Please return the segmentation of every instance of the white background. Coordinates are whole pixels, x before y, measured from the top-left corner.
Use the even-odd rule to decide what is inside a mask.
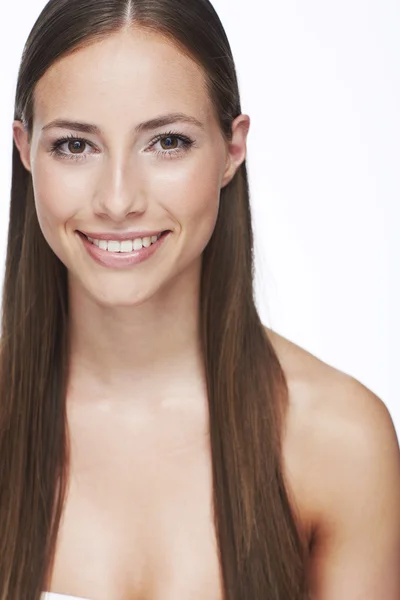
[[[326,362],[358,379],[384,401],[400,435],[400,277],[399,273],[400,251],[400,75],[400,3],[396,0],[337,0],[333,3],[314,0],[282,0],[278,2],[255,0],[214,0],[213,4],[220,16],[229,37],[236,62],[242,98],[242,109],[252,120],[248,146],[248,165],[255,225],[257,278],[257,301],[263,322]],[[0,108],[0,275],[3,279],[10,191],[13,105],[16,79],[23,46],[33,24],[46,2],[42,0],[21,0],[7,5],[7,13],[0,22],[0,61],[1,85]]]

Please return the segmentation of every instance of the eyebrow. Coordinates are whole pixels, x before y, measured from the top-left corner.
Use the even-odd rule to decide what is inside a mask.
[[[179,122],[187,123],[198,127],[204,130],[204,124],[194,117],[181,113],[170,113],[168,114],[159,116],[139,124],[134,128],[134,132],[138,133],[155,129],[174,123]],[[87,133],[92,134],[101,134],[101,130],[97,125],[64,119],[56,119],[43,126],[42,131],[52,128],[65,128]]]

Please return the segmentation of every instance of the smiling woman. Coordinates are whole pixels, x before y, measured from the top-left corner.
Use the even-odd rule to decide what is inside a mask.
[[[398,497],[396,439],[382,404],[359,385],[263,327],[255,305],[253,287],[253,235],[246,164],[246,144],[251,119],[242,112],[233,58],[223,26],[208,0],[50,0],[35,24],[24,49],[16,90],[11,205],[3,305],[0,368],[1,425],[0,430],[0,600],[89,598],[96,600],[302,600],[313,590],[320,600],[363,597],[380,582],[385,600],[395,599],[394,571],[398,549],[396,501]],[[368,554],[359,513],[371,524],[379,517],[379,556]],[[375,499],[362,511],[356,502],[359,496]],[[348,571],[349,553],[359,561],[354,571]],[[359,534],[359,547],[347,532]],[[347,579],[332,581],[338,572]]]

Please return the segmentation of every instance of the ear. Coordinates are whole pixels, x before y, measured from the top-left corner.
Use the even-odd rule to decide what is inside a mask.
[[[28,140],[28,132],[21,121],[15,120],[13,123],[13,135],[14,141],[20,153],[21,160],[25,168],[31,173],[30,150],[30,144]]]
[[[250,126],[250,116],[241,114],[233,121],[232,128],[232,139],[227,145],[227,156],[226,165],[221,184],[221,188],[225,187],[233,178],[236,172],[245,159],[247,151],[247,138]]]

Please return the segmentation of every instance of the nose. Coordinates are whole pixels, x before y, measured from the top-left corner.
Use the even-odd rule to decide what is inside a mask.
[[[123,222],[129,214],[136,213],[141,213],[146,210],[147,204],[144,189],[144,181],[140,176],[139,169],[133,169],[132,165],[123,157],[110,158],[100,166],[100,172],[94,194],[93,203],[94,212],[100,216],[106,216],[110,219],[116,222]]]

